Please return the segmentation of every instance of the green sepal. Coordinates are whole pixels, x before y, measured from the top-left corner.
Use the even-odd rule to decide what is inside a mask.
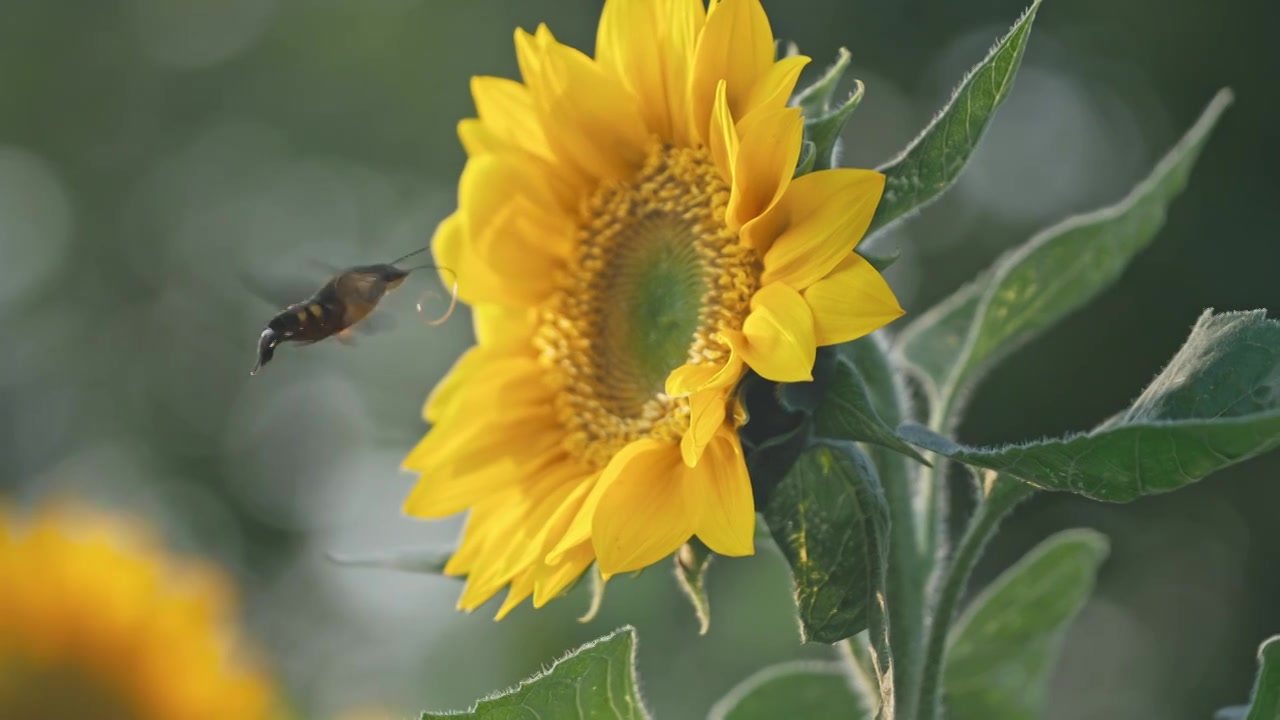
[[[817,118],[829,112],[838,86],[851,61],[851,55],[847,48],[842,47],[838,49],[836,61],[825,70],[822,76],[809,86],[796,94],[794,104],[800,108],[805,118]]]
[[[802,144],[802,149],[793,178],[799,177],[812,171],[816,160],[816,147],[812,141],[808,140],[804,140]]]
[[[901,247],[889,253],[880,253],[872,250],[856,249],[854,252],[863,258],[877,270],[882,273],[895,263],[901,258],[902,252]]]
[[[820,115],[806,118],[804,122],[804,138],[815,145],[814,170],[826,170],[836,167],[838,163],[838,147],[842,130],[849,118],[860,103],[864,95],[865,87],[861,80],[854,79],[855,89],[847,99],[838,106]]]
[[[593,620],[598,614],[603,604],[606,582],[596,563],[593,563],[589,569],[591,598],[589,606],[583,615],[578,618],[579,623],[587,623]],[[569,587],[575,586],[579,579],[575,579]]]
[[[677,584],[691,602],[699,625],[699,635],[704,635],[708,632],[710,623],[710,607],[705,585],[706,574],[714,556],[710,549],[696,538],[692,538],[675,553],[674,558]]]
[[[471,709],[463,712],[423,712],[420,720],[447,718],[467,720],[507,720],[526,717],[554,718],[568,720],[593,720],[597,718],[624,720],[647,720],[650,716],[640,697],[635,669],[635,633],[633,627],[625,626],[613,633],[581,646],[555,662],[546,670],[523,681],[517,686],[478,701]]]

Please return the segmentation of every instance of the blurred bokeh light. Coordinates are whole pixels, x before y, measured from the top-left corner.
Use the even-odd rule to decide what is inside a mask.
[[[248,624],[308,717],[327,718],[357,706],[401,711],[455,708],[520,679],[572,646],[628,622],[638,627],[643,690],[659,719],[700,718],[732,684],[765,664],[830,652],[798,643],[785,565],[775,553],[715,564],[710,580],[712,632],[699,638],[691,611],[663,567],[611,583],[601,615],[580,625],[586,592],[495,624],[490,606],[469,617],[452,609],[460,586],[453,580],[335,566],[325,554],[450,542],[460,522],[410,522],[398,510],[414,478],[399,471],[400,460],[424,431],[420,403],[472,338],[466,310],[434,328],[413,307],[425,292],[444,293],[434,275],[417,274],[385,309],[394,327],[349,346],[286,347],[262,374],[249,377],[257,334],[274,309],[250,287],[305,287],[324,281],[327,266],[388,260],[424,244],[452,207],[463,156],[453,128],[472,111],[467,82],[475,74],[517,75],[511,32],[547,21],[561,40],[590,51],[600,0],[305,2],[298,0],[110,0],[103,2],[4,0],[0,47],[0,495],[18,503],[69,493],[146,517],[176,546],[222,562],[243,586]],[[1123,196],[1223,84],[1238,94],[1159,239],[1108,294],[1008,361],[1000,378],[983,387],[961,432],[967,440],[998,443],[1087,428],[1126,404],[1177,348],[1200,309],[1280,308],[1274,199],[1280,194],[1280,138],[1275,131],[1278,5],[1266,3],[1049,1],[1040,13],[1018,82],[955,191],[881,242],[904,256],[889,274],[907,311],[918,314],[1037,228]],[[1179,494],[1116,507],[1047,495],[1026,506],[1007,524],[977,573],[983,583],[1052,530],[1085,525],[1107,532],[1114,544],[1095,597],[1072,630],[1054,682],[1052,719],[1198,720],[1248,697],[1257,642],[1280,629],[1280,543],[1274,531],[1280,458],[1250,462]],[[1019,0],[875,2],[863,0],[764,1],[778,35],[798,42],[817,72],[847,45],[868,95],[843,137],[846,163],[872,167],[894,155],[927,122],[965,72],[1024,8]]]

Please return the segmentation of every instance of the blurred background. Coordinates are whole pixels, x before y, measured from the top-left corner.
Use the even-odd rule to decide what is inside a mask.
[[[69,493],[141,515],[160,526],[175,548],[223,563],[242,586],[246,626],[270,656],[285,689],[312,718],[372,705],[394,713],[466,707],[477,697],[516,682],[573,646],[629,622],[638,627],[643,690],[658,719],[700,718],[737,681],[767,663],[830,653],[798,642],[785,565],[774,551],[712,566],[712,626],[705,638],[665,567],[611,585],[602,613],[589,625],[575,622],[589,602],[584,589],[535,613],[527,604],[499,625],[493,603],[470,617],[452,609],[461,585],[448,579],[336,567],[324,554],[452,542],[461,522],[410,522],[398,510],[415,478],[397,471],[401,459],[422,434],[421,401],[472,338],[465,308],[442,327],[428,327],[412,306],[437,281],[419,276],[388,303],[396,326],[349,349],[331,341],[302,351],[286,346],[262,375],[249,377],[257,335],[275,309],[246,290],[245,276],[317,287],[332,266],[389,260],[423,244],[453,205],[463,155],[453,128],[473,111],[467,83],[473,74],[517,75],[511,33],[546,20],[560,39],[590,52],[600,0],[482,0],[468,4],[404,0],[115,0],[99,2],[0,0],[0,495],[23,503]],[[1237,93],[1158,240],[1105,296],[1005,362],[1000,382],[984,385],[960,434],[971,442],[1015,441],[1087,428],[1125,406],[1178,348],[1201,309],[1280,308],[1280,251],[1274,215],[1280,182],[1274,69],[1280,66],[1275,3],[1050,1],[1043,6],[1017,83],[960,183],[946,198],[884,241],[905,254],[889,275],[908,313],[918,314],[1042,225],[1120,198],[1193,121],[1219,86]],[[1248,698],[1258,642],[1280,629],[1279,455],[1238,466],[1184,492],[1117,507],[1046,495],[1019,509],[979,567],[979,586],[1051,531],[1076,526],[1098,527],[1114,542],[1095,596],[1074,625],[1053,683],[1051,718],[1201,719]],[[808,78],[848,45],[868,96],[845,132],[847,163],[874,167],[908,142],[1023,9],[1023,0],[764,1],[776,32],[814,58]]]

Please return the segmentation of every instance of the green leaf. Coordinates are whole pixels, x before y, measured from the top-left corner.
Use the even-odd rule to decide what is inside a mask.
[[[1168,205],[1185,187],[1192,168],[1217,120],[1231,101],[1231,92],[1223,89],[1208,105],[1197,122],[1155,167],[1152,173],[1115,206],[1070,218],[1039,233],[1027,243],[999,259],[980,282],[965,287],[905,328],[897,343],[902,356],[923,377],[933,398],[945,404],[962,395],[996,362],[1099,294],[1119,277],[1129,262],[1152,240],[1163,223]]]
[[[1262,643],[1258,650],[1259,668],[1252,693],[1251,701],[1246,714],[1239,716],[1247,720],[1280,720],[1280,634],[1269,638]]]
[[[699,623],[699,634],[704,635],[708,632],[710,621],[710,608],[705,586],[705,575],[714,555],[706,546],[695,538],[685,545],[675,554],[676,576],[678,584],[692,604]]]
[[[396,570],[436,575],[443,575],[444,567],[456,550],[452,548],[429,547],[386,551],[364,554],[354,554],[326,553],[330,561],[343,566]]]
[[[867,629],[873,612],[879,612],[877,594],[883,591],[887,547],[888,509],[873,466],[852,442],[818,441],[804,451],[770,496],[763,513],[773,536],[792,569],[803,641],[833,643]]]
[[[472,709],[464,712],[424,712],[421,720],[437,718],[471,718],[477,720],[519,720],[543,718],[594,720],[600,718],[627,720],[645,719],[649,716],[638,693],[634,667],[635,635],[633,627],[625,626],[614,632],[580,647],[554,663],[550,668],[522,682],[518,686],[478,701]]]
[[[1060,532],[1043,541],[977,597],[952,630],[944,667],[944,697],[951,720],[1033,720],[1042,716],[1051,673],[1067,628],[1091,594],[1098,568],[1108,553],[1108,540],[1098,532],[1083,529]]]
[[[871,718],[871,712],[850,689],[849,681],[840,663],[829,661],[790,661],[765,668],[751,675],[736,686],[711,709],[707,720],[777,720],[781,718]]]
[[[821,437],[870,443],[891,449],[913,458],[924,464],[928,464],[916,450],[897,436],[896,432],[880,417],[874,406],[869,390],[851,361],[841,356],[836,364],[830,384],[826,389],[823,402],[815,409],[813,417],[816,434]]]
[[[1068,491],[1101,501],[1124,502],[1143,496],[1171,491],[1201,479],[1215,471],[1280,446],[1280,323],[1266,318],[1265,311],[1214,313],[1205,311],[1180,351],[1130,408],[1088,434],[998,448],[965,447],[917,426],[902,426],[898,432],[909,442],[968,464],[998,471],[1045,490]]]
[[[953,94],[949,102],[916,139],[894,159],[878,169],[886,175],[886,186],[868,235],[923,207],[939,196],[955,182],[978,143],[992,116],[1011,90],[1040,2],[1035,0],[1008,32],[990,51],[985,59],[972,68]]]

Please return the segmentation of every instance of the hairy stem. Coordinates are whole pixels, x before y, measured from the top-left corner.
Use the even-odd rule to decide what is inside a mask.
[[[980,503],[970,521],[951,561],[942,574],[939,593],[927,631],[920,686],[915,706],[920,720],[934,720],[941,715],[941,677],[950,627],[968,580],[986,544],[994,535],[1003,517],[1017,504],[1032,494],[1032,488],[1020,482],[992,478],[985,499]]]
[[[911,718],[912,706],[905,692],[916,685],[923,646],[926,587],[934,556],[924,525],[929,522],[925,507],[919,500],[922,490],[918,484],[914,461],[892,450],[878,446],[867,446],[866,450],[875,464],[890,512],[889,558],[886,581],[888,620],[887,632],[893,655],[893,684],[896,689],[896,710],[900,718]],[[875,410],[888,425],[895,426],[908,418],[906,391],[892,366],[878,337],[874,335],[847,345],[849,356],[871,390]]]

